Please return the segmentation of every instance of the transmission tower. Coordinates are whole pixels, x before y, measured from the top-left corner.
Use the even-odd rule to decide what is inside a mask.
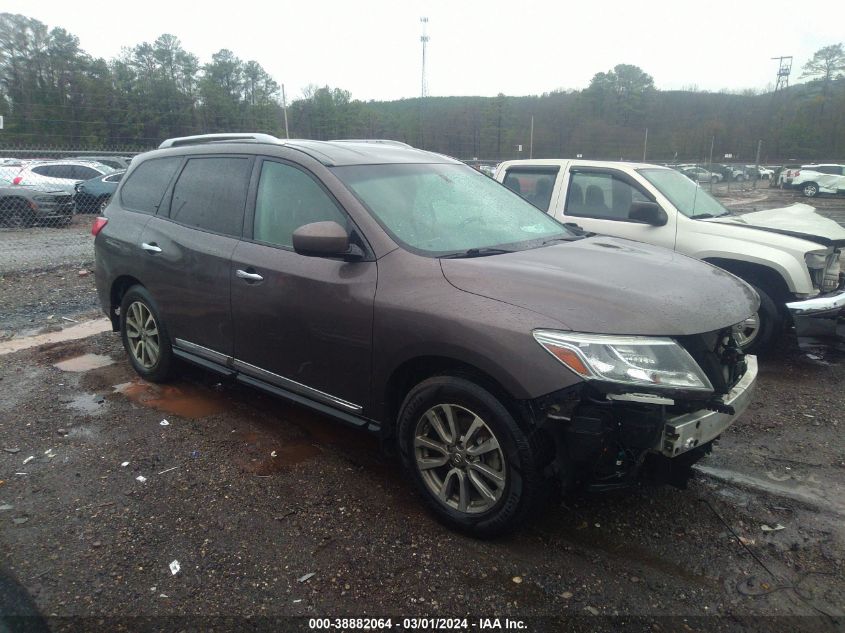
[[[779,69],[778,69],[776,86],[774,92],[776,93],[787,88],[789,84],[789,74],[790,76],[793,57],[791,56],[772,57],[771,60],[779,60]]]
[[[420,38],[422,46],[422,61],[421,84],[421,97],[424,98],[427,96],[426,65],[426,58],[427,44],[429,40],[429,36],[427,34],[427,26],[429,19],[426,17],[421,17],[420,21],[422,25],[422,34]]]

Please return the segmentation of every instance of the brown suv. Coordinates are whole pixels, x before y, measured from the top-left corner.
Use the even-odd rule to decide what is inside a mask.
[[[645,476],[683,482],[689,467],[748,404],[756,377],[756,360],[737,349],[731,328],[757,310],[757,296],[748,285],[722,270],[664,249],[619,239],[589,235],[559,223],[501,185],[457,161],[394,142],[280,140],[258,133],[175,138],[134,160],[102,218],[95,223],[97,287],[102,305],[121,334],[133,367],[146,380],[165,381],[180,358],[372,431],[397,446],[405,469],[429,507],[447,524],[483,536],[508,530],[543,505],[552,484],[603,489],[625,486]]]

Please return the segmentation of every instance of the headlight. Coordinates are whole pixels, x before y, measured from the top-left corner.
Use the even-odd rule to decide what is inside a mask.
[[[805,261],[809,269],[824,269],[826,264],[829,253],[827,250],[820,250],[818,251],[810,251],[805,254]]]
[[[824,250],[810,251],[805,254],[805,260],[814,286],[825,292],[835,290],[839,284],[840,263],[839,265],[840,253],[838,250],[833,250],[828,249]]]
[[[534,330],[534,339],[557,359],[573,371],[587,380],[604,381],[639,387],[678,389],[709,392],[714,390],[710,381],[687,351],[670,338],[606,335],[564,332],[552,330]]]

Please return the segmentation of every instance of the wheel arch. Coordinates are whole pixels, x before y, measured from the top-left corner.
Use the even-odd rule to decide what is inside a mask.
[[[120,319],[118,313],[123,297],[130,287],[136,285],[145,286],[137,278],[131,275],[120,275],[114,279],[111,285],[110,292],[110,307],[109,316],[112,323],[113,331],[119,331],[120,327]]]
[[[470,380],[488,391],[502,403],[515,419],[522,419],[524,412],[518,401],[501,383],[488,373],[469,363],[450,357],[438,355],[425,355],[408,359],[395,368],[386,382],[382,395],[381,415],[383,436],[393,436],[396,420],[406,396],[414,386],[427,379],[435,376],[450,375]]]
[[[765,265],[753,262],[716,257],[707,257],[704,261],[733,274],[747,282],[765,289],[779,306],[790,300],[792,296],[786,281],[778,271]]]

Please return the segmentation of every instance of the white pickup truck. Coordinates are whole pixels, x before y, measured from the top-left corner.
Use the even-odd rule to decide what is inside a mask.
[[[773,342],[785,323],[792,321],[802,342],[811,343],[828,336],[836,336],[838,318],[845,305],[845,293],[840,273],[840,251],[845,245],[845,230],[837,222],[823,217],[806,203],[736,216],[689,178],[670,168],[641,163],[557,159],[510,161],[498,165],[495,178],[562,222],[576,224],[585,231],[631,239],[672,249],[733,273],[753,286],[761,297],[760,311],[738,327],[736,336],[745,351],[756,354]]]

